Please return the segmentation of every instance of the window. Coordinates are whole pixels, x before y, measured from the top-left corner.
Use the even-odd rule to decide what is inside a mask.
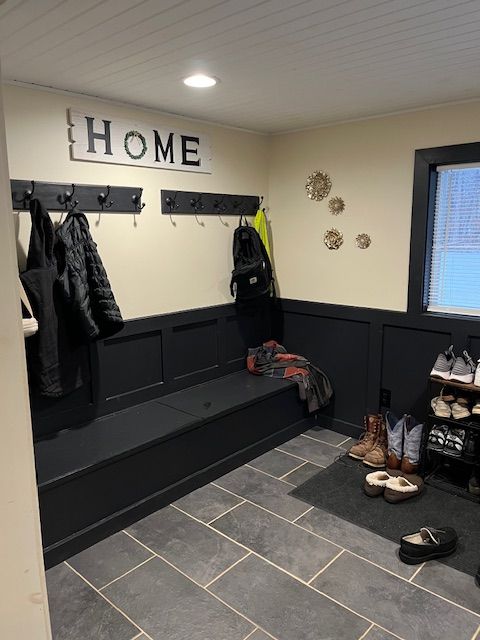
[[[433,229],[431,251],[426,253],[427,295],[427,311],[480,316],[480,164],[471,164],[441,165],[436,167],[436,176],[435,201],[433,211]]]

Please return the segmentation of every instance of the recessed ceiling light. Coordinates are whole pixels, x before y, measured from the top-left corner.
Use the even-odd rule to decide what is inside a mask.
[[[201,88],[206,88],[211,87],[217,84],[217,80],[213,77],[202,74],[196,74],[183,79],[184,84],[190,87]]]

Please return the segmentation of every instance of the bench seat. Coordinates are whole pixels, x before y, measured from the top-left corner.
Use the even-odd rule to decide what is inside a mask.
[[[45,558],[47,566],[55,564],[157,509],[255,457],[307,428],[306,409],[299,399],[296,384],[286,380],[254,376],[244,370],[185,389],[63,431],[35,443],[35,451]]]

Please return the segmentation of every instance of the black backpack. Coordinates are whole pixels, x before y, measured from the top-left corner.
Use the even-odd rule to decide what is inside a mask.
[[[244,225],[240,217],[240,223],[234,233],[233,242],[233,256],[234,266],[230,286],[231,293],[237,302],[247,301],[259,298],[268,297],[274,294],[273,274],[270,259],[263,243],[258,233],[253,227],[249,226],[247,220]]]

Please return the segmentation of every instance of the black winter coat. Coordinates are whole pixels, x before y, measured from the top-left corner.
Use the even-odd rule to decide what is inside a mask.
[[[74,211],[69,213],[63,224],[56,230],[56,248],[59,277],[59,283],[65,299],[72,311],[82,335],[91,340],[108,337],[120,331],[123,327],[124,323],[110,286],[106,271],[97,250],[97,246],[91,236],[87,219],[83,213]]]
[[[26,270],[20,277],[39,325],[38,333],[26,340],[26,347],[31,388],[41,395],[52,397],[60,397],[78,388],[82,383],[82,365],[85,354],[84,349],[74,342],[67,329],[71,322],[69,311],[65,306],[58,286],[57,275],[57,266],[54,254],[54,228],[48,212],[36,198],[30,200],[30,211],[32,223]]]

